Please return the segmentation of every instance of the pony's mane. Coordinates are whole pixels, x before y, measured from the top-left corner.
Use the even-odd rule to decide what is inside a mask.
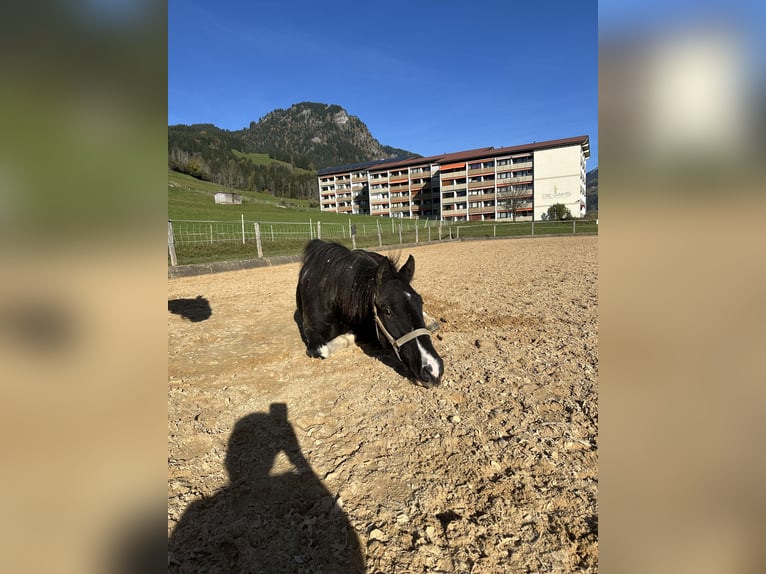
[[[397,274],[399,254],[385,256],[362,250],[350,250],[341,244],[312,241],[305,248],[303,256],[304,265],[320,266],[324,274],[332,278],[327,287],[332,298],[346,316],[361,320],[372,308],[376,273],[381,263],[389,265],[392,273]]]

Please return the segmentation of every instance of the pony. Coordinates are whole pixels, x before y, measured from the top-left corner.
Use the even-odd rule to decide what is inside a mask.
[[[296,292],[297,317],[308,357],[325,359],[338,350],[350,345],[355,339],[391,350],[417,381],[427,388],[439,385],[443,374],[443,361],[433,347],[429,330],[425,328],[422,299],[410,284],[415,270],[415,260],[411,254],[400,270],[396,268],[397,262],[380,254],[359,249],[350,250],[341,244],[314,239],[305,246]]]

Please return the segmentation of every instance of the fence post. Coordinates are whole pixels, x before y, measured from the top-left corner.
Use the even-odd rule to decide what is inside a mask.
[[[172,226],[172,222],[169,218],[168,223],[168,248],[170,256],[171,262],[171,266],[177,266],[177,260],[174,241],[173,230]]]
[[[310,217],[309,221],[310,239],[314,239],[313,232],[313,225],[312,220]]]
[[[427,229],[428,233],[428,241],[430,244],[431,240],[431,228],[430,225]]]
[[[402,238],[402,223],[400,222],[398,231],[399,233],[399,239],[401,245],[403,243]]]
[[[440,242],[442,239],[442,223],[443,223],[440,219],[439,223],[438,232],[438,236]]]
[[[245,234],[244,215],[245,214],[241,214],[241,219],[242,237],[242,241],[243,245],[246,243]]]
[[[254,228],[257,248],[258,258],[263,258],[262,243],[261,239],[260,226],[259,222],[254,222]]]
[[[321,223],[319,220],[317,223],[317,238],[320,239],[321,239]]]
[[[379,247],[382,247],[382,235],[381,231],[380,222],[378,221],[376,221],[379,244]]]
[[[573,217],[572,224],[572,233],[575,234],[575,223],[576,221]]]
[[[531,225],[531,235],[535,236],[534,235],[534,220],[533,218]]]
[[[417,224],[416,222],[415,229],[415,243],[418,244],[419,242],[419,233]]]
[[[493,237],[496,237],[496,224],[493,224]]]
[[[213,225],[211,222],[210,227],[210,242],[212,245],[213,241]]]

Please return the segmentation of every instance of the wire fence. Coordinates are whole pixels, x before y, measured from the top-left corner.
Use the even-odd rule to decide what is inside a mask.
[[[567,233],[597,233],[597,221],[576,220],[557,222],[465,222],[453,223],[430,220],[418,220],[383,218],[376,222],[355,223],[351,219],[346,223],[330,223],[310,220],[306,222],[275,222],[246,220],[243,215],[239,221],[168,220],[168,244],[169,262],[172,266],[204,262],[259,258],[299,254],[309,240],[317,238],[335,241],[353,248],[372,248],[458,239],[543,235]]]

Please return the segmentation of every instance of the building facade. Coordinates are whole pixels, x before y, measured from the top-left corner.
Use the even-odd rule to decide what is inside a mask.
[[[395,217],[436,219],[448,221],[491,220],[540,220],[552,204],[563,203],[575,217],[583,217],[586,211],[586,162],[590,155],[588,135],[569,138],[502,148],[489,147],[428,157],[385,160],[328,168],[318,171],[320,206],[322,211]]]

